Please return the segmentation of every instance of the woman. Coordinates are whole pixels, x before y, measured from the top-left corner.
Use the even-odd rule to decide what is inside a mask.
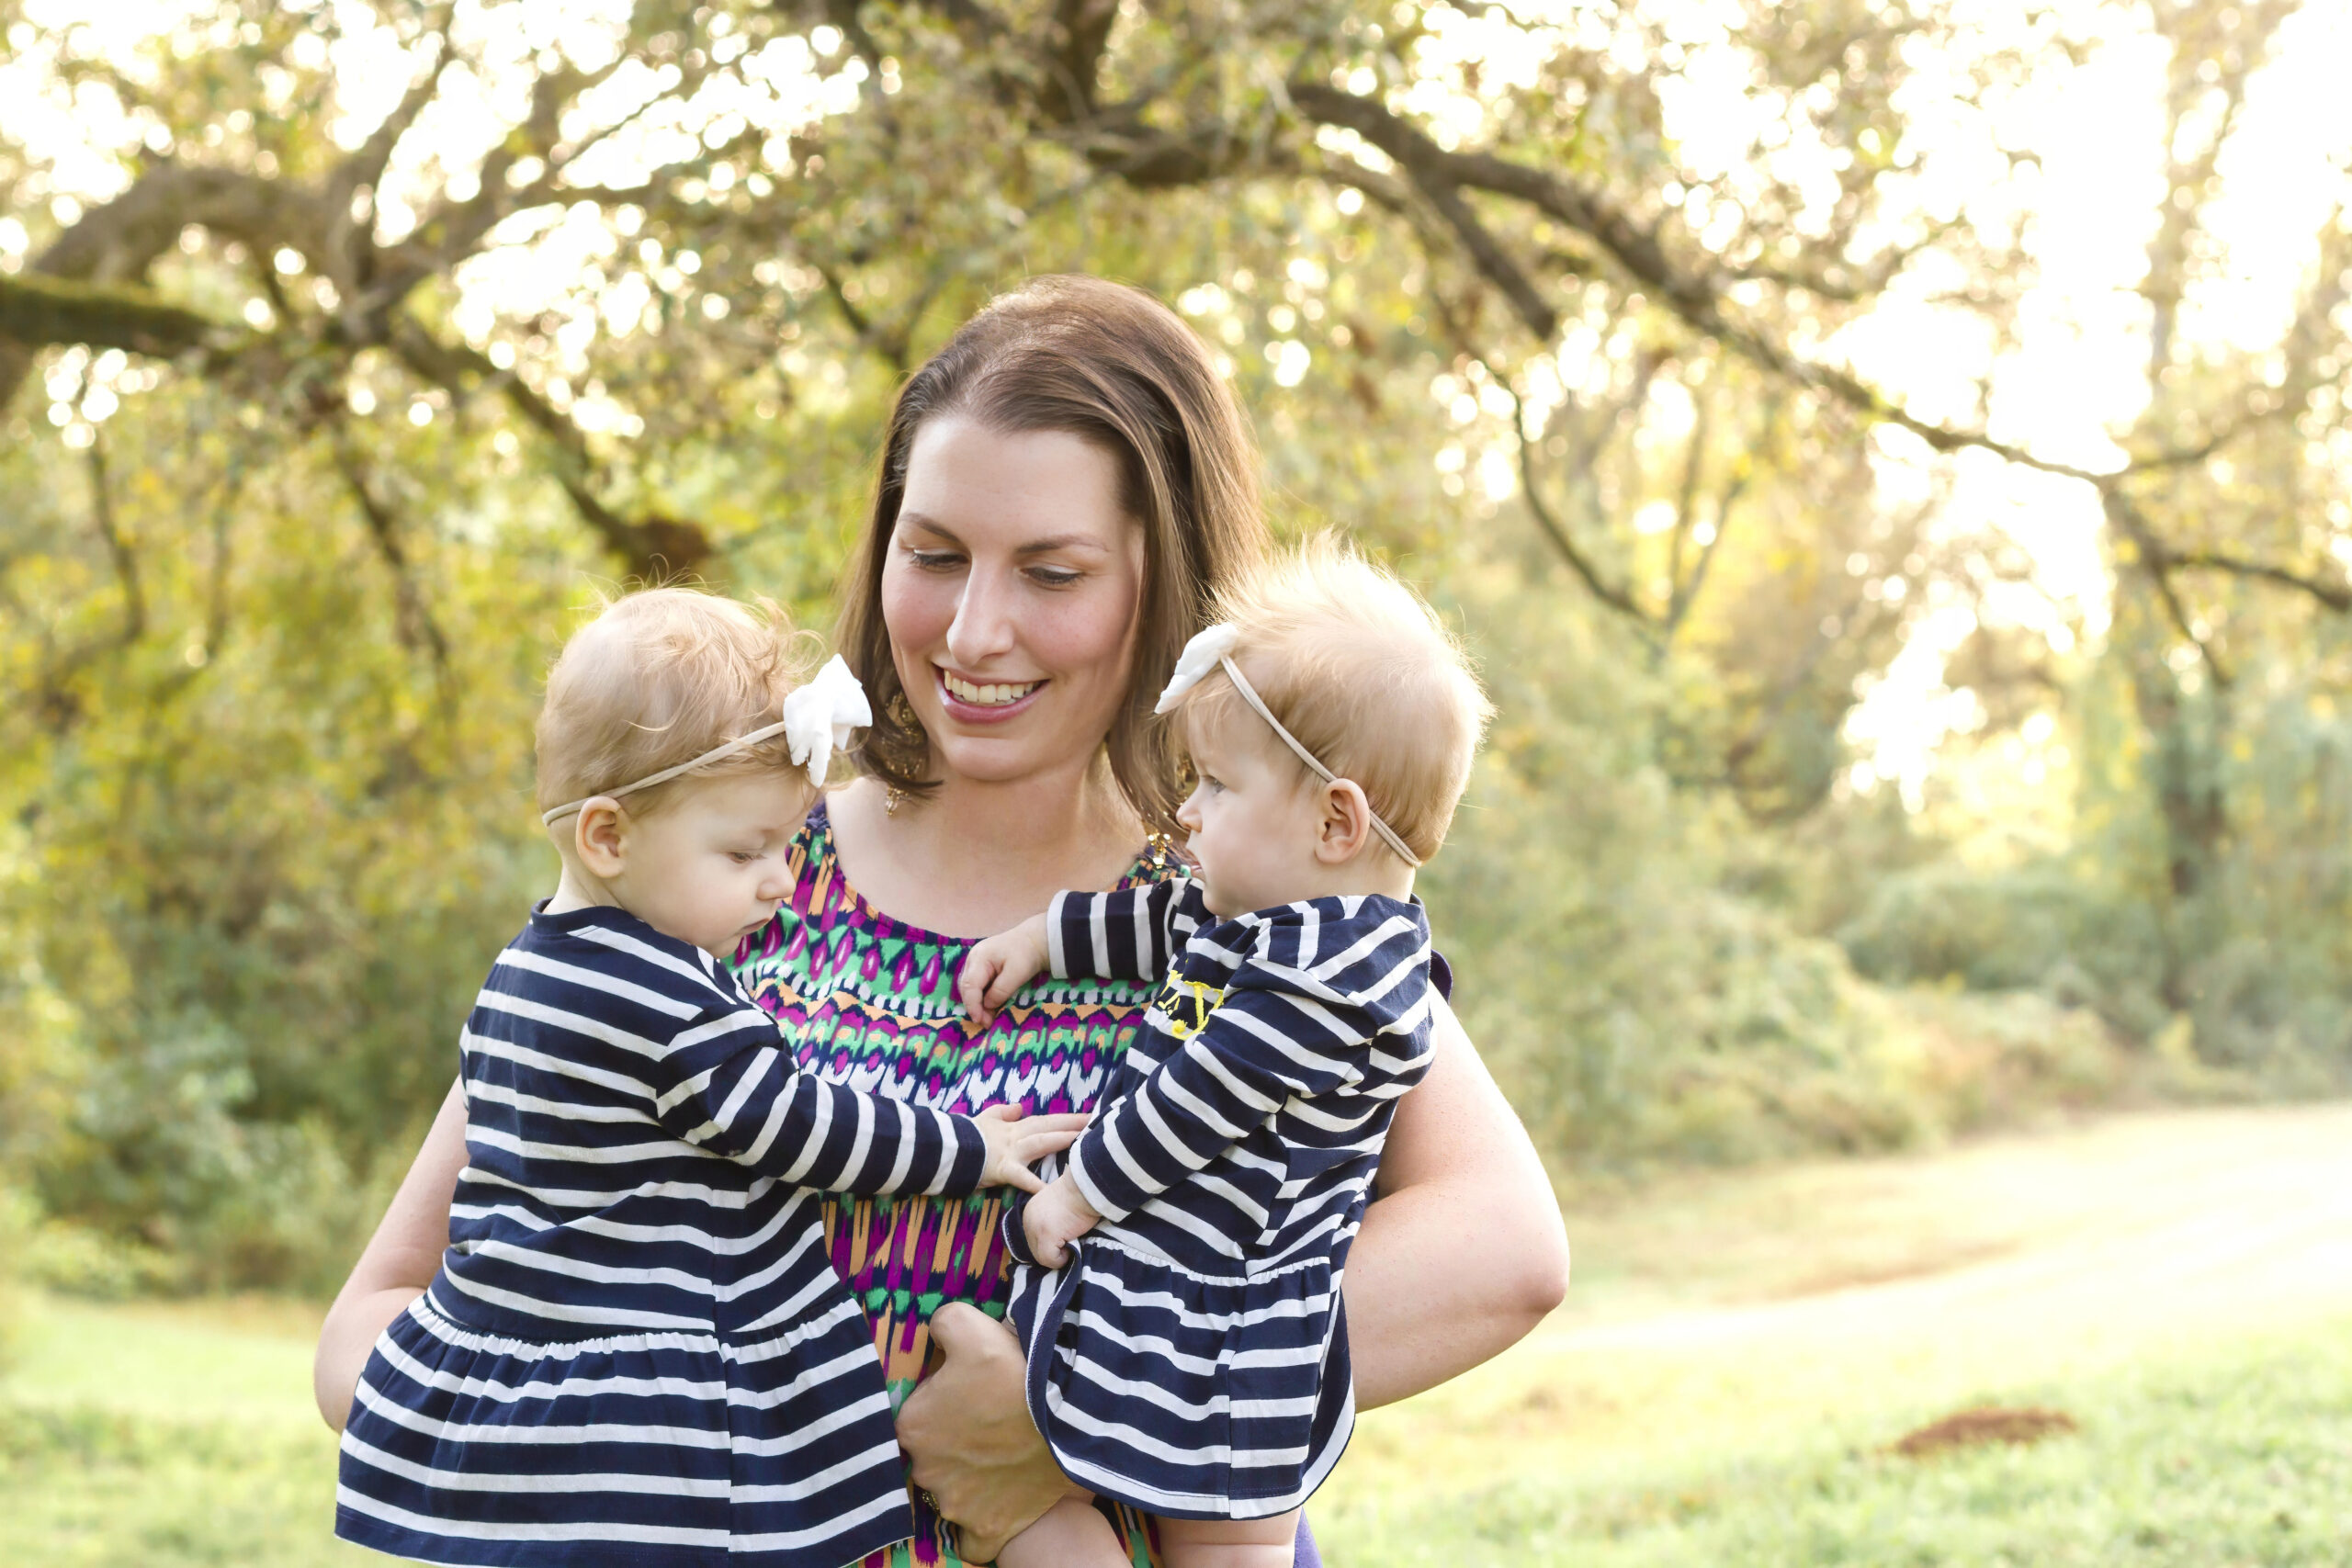
[[[845,580],[840,650],[869,688],[876,713],[854,781],[818,806],[798,842],[796,894],[736,960],[743,978],[809,1063],[835,1077],[966,1110],[1017,1100],[1038,1111],[1087,1110],[1150,999],[1141,985],[1042,982],[977,1032],[960,1016],[953,981],[969,942],[1017,923],[1062,888],[1102,888],[1168,873],[1164,839],[1179,793],[1179,760],[1149,708],[1216,584],[1263,548],[1253,453],[1240,417],[1197,337],[1149,296],[1091,278],[1046,278],[990,306],[910,379],[892,415],[870,525]],[[1514,1343],[1558,1302],[1566,1281],[1567,1249],[1547,1180],[1524,1134],[1449,1011],[1440,1018],[1432,1071],[1400,1104],[1345,1287],[1359,1405],[1369,1408],[1435,1385]],[[1006,1282],[995,1201],[896,1200],[834,1203],[827,1224],[836,1265],[872,1320],[911,1459],[922,1533],[895,1562],[980,1562],[1069,1490],[1025,1414],[1018,1348],[995,1322]],[[322,1413],[338,1427],[374,1337],[432,1278],[446,1242],[447,1205],[465,1156],[465,1106],[455,1090],[322,1329],[315,1377]],[[933,1510],[959,1526],[961,1546],[941,1548]],[[1149,1561],[1139,1522],[1123,1520],[1131,1552]]]

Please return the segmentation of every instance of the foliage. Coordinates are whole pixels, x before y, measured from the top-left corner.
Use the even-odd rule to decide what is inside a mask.
[[[120,1257],[182,1258],[184,1284],[331,1283],[447,1084],[467,997],[548,871],[526,811],[528,720],[537,675],[595,582],[680,571],[778,596],[820,623],[895,381],[990,294],[1034,272],[1080,268],[1130,279],[1180,303],[1256,413],[1281,526],[1347,526],[1445,601],[1485,660],[1504,716],[1456,838],[1426,883],[1476,1032],[1558,1161],[1883,1146],[2127,1077],[2074,1007],[2276,1090],[2337,1083],[2352,1066],[2338,702],[2345,681],[2346,224],[2321,222],[2268,344],[2222,344],[2190,331],[2228,265],[2208,230],[2240,113],[2305,9],[2188,0],[2134,14],[2030,10],[2000,28],[1950,0],[1743,4],[1707,22],[1679,7],[1082,4],[1080,0],[348,5],[195,0],[148,34],[0,0],[0,1169]],[[2014,179],[1940,175],[1973,157],[2030,164],[2005,118],[2048,82],[2130,53],[2135,28],[2164,46],[2144,305],[2150,398],[2094,471],[2002,431],[1994,370],[2024,344],[2041,254]],[[2067,842],[1996,855],[1860,786],[1849,723],[1926,626],[1973,618],[1943,678],[1979,719],[1948,756],[2038,733],[2070,755],[2043,790],[2072,812]],[[1984,467],[2041,476],[2096,507],[2112,613],[2035,603],[2035,555],[1953,498]],[[1863,371],[1872,331],[1928,319],[1976,369],[1883,386]],[[1834,935],[1880,980],[1997,989],[1978,1008],[1858,981]]]

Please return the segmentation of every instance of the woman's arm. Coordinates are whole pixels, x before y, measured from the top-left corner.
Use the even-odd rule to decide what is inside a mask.
[[[1440,1002],[1436,1012],[1431,1070],[1401,1101],[1383,1156],[1380,1189],[1350,1254],[1345,1292],[1358,1405],[1367,1407],[1405,1398],[1476,1366],[1522,1337],[1562,1300],[1568,1280],[1569,1252],[1561,1216],[1542,1161],[1453,1013]],[[973,1308],[951,1303],[933,1315],[932,1331],[944,1362],[908,1399],[898,1424],[917,1483],[936,1494],[941,1513],[964,1528],[965,1561],[989,1562],[1005,1541],[1070,1491],[1026,1415],[1022,1352],[1011,1334]]]
[[[1563,1300],[1571,1261],[1565,1227],[1549,1179],[1532,1144],[1449,1007],[1436,1003],[1431,1067],[1423,1080],[1401,1099],[1383,1155],[1377,1189],[1349,1257],[1344,1292],[1358,1407],[1370,1409],[1433,1387],[1492,1358],[1532,1330]]]
[[[412,1167],[324,1320],[314,1360],[314,1397],[322,1418],[336,1432],[343,1428],[368,1357],[382,1330],[432,1282],[447,1244],[450,1205],[467,1159],[465,1103],[461,1086],[453,1084]]]

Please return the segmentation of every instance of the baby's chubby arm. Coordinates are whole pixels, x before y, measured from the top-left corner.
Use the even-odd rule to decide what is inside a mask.
[[[1002,1006],[1048,965],[1050,958],[1046,916],[1040,915],[975,944],[965,957],[958,981],[958,995],[969,1018],[985,1028]]]

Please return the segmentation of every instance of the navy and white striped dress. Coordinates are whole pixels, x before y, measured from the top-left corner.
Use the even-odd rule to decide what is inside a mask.
[[[985,1151],[970,1121],[834,1085],[796,1067],[772,1021],[709,955],[612,908],[535,914],[493,967],[462,1034],[469,1162],[458,1181],[445,1261],[428,1291],[379,1339],[365,1369],[341,1448],[336,1534],[398,1556],[445,1563],[835,1568],[910,1536],[913,1526],[883,1373],[864,1319],[826,1258],[817,1191],[957,1193],[976,1188]]]
[[[1419,903],[1371,896],[1319,898],[1218,921],[1189,877],[1112,893],[1058,895],[1046,919],[1057,976],[1169,975],[1148,1022],[1105,1090],[1098,1118],[1069,1153],[1069,1169],[1104,1221],[1074,1245],[1070,1264],[1052,1274],[1036,1268],[1015,1204],[1003,1231],[1019,1263],[1007,1312],[1026,1348],[1030,1411],[1063,1470],[1085,1487],[1160,1515],[1203,1518],[1260,1518],[1298,1507],[1337,1463],[1355,1414],[1340,1285],[1396,1100],[1428,1070],[1431,953]]]

